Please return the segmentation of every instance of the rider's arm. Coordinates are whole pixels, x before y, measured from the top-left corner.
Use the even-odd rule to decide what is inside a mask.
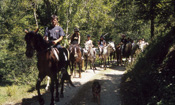
[[[78,44],[80,44],[80,38],[81,38],[79,33]]]
[[[52,42],[54,45],[61,41],[62,40],[64,35],[65,35],[63,30],[60,26],[59,31],[59,38],[55,40]]]
[[[103,40],[103,46],[106,46],[106,42],[107,41]]]
[[[48,41],[48,34],[49,36],[48,26],[45,30],[44,36],[44,40]]]
[[[59,39],[55,40],[52,42],[54,45],[61,41],[63,38],[63,37],[62,35]]]

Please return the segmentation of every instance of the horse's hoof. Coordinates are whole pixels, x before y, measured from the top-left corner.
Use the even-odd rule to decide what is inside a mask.
[[[55,105],[54,102],[51,102],[50,105]]]
[[[62,94],[60,94],[60,98],[64,98],[64,95]]]
[[[59,102],[59,98],[55,98],[55,101],[58,102]]]
[[[43,98],[40,98],[39,100],[39,104],[41,105],[45,105],[43,104],[45,103]]]

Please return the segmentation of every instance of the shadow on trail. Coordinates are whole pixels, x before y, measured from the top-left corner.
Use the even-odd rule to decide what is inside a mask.
[[[105,77],[99,80],[98,80],[101,85],[101,96],[100,101],[101,105],[119,105],[121,104],[120,97],[120,87],[119,89],[120,82],[122,75],[118,75],[106,74]],[[93,81],[90,81],[85,84],[84,85],[72,99],[68,105],[97,105],[97,102],[93,100],[92,89],[92,85]]]
[[[65,103],[63,104],[62,102],[67,100],[67,98],[69,98],[71,99],[70,104],[66,103],[66,105],[83,105],[81,104],[90,105],[97,105],[97,103],[92,100],[92,94],[91,90],[92,82],[94,81],[89,81],[83,85],[79,82],[74,82],[74,85],[77,87],[72,87],[65,83],[64,92],[65,97],[64,98],[60,98],[60,102],[55,103],[57,104],[60,105],[65,105]],[[119,89],[119,85],[121,80],[122,74],[104,74],[106,75],[99,80],[99,81],[101,85],[102,89],[101,90],[101,105],[120,105],[121,101],[120,103]],[[31,97],[33,98],[23,98],[21,103],[14,104],[17,105],[39,105],[37,95],[37,93],[36,96]],[[50,97],[50,92],[46,92],[42,94],[42,95],[45,101],[45,105],[49,105],[50,104],[50,100],[51,96]],[[116,66],[116,64],[112,64],[111,66],[106,69],[111,69],[117,71],[124,71],[125,69],[125,67],[121,66]],[[68,96],[65,95],[69,93],[70,92],[76,90],[78,90],[75,94]],[[34,86],[27,92],[32,92],[35,90],[35,86]],[[97,69],[97,71],[103,71],[103,68],[96,66],[100,68]],[[45,87],[45,85],[43,85],[42,84],[41,89],[44,89]],[[59,91],[60,93],[60,89],[59,87]],[[113,99],[110,98],[113,97]],[[80,89],[77,89],[78,88]]]
[[[31,98],[24,98],[23,97],[22,102],[15,104],[16,105],[39,105],[38,98],[37,94],[36,96],[34,96]],[[76,89],[76,88],[81,86],[82,85],[78,82],[74,82],[74,85],[77,87],[73,87],[71,86],[67,84],[69,83],[65,83],[64,86],[65,86],[64,89],[64,94],[72,90],[72,89]],[[49,91],[48,91],[42,94],[43,99],[44,97],[45,105],[49,105],[50,104],[50,100],[51,96]],[[27,91],[30,92],[31,92],[35,90],[35,87],[32,87],[32,88]],[[41,89],[44,89],[45,87],[45,85],[42,85]],[[63,99],[65,98],[60,98],[60,101]],[[59,86],[59,91],[60,93],[60,89],[61,89]],[[59,104],[59,102],[55,103],[58,104]],[[74,96],[69,96],[72,97]]]

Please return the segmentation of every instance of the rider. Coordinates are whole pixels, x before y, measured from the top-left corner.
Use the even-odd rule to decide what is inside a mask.
[[[80,45],[80,35],[79,30],[76,26],[76,28],[74,28],[74,34],[72,34],[71,39],[70,41],[72,42],[69,42],[73,45],[77,45],[75,44]],[[82,55],[82,59],[84,59],[83,54],[83,50],[80,46],[80,48]],[[71,50],[71,45],[70,48]]]
[[[91,37],[88,33],[87,38],[87,39],[85,43],[85,52],[87,52],[90,46],[94,49],[92,50],[96,53],[95,49],[93,47],[94,47],[93,43],[91,39]],[[96,58],[95,55],[94,58]]]
[[[60,43],[62,40],[64,35],[65,35],[63,30],[61,26],[59,26],[58,19],[59,18],[55,15],[52,15],[51,17],[51,21],[52,25],[51,26],[46,28],[44,36],[44,39],[49,42],[50,45],[54,45],[52,46],[55,47],[59,50],[60,56],[63,56],[63,53],[61,49],[62,48],[60,44]],[[61,59],[59,60],[63,60],[65,59]]]
[[[87,46],[92,46],[93,47],[94,46],[92,40],[90,39],[91,37],[88,33],[87,38],[87,39],[85,43]]]
[[[125,37],[127,36],[124,34],[123,34],[121,39],[122,49],[121,51],[123,52],[121,54],[123,55],[124,54],[124,50],[128,41],[127,40]]]
[[[64,39],[62,38],[66,35],[65,34],[61,26],[59,26],[58,19],[59,18],[55,15],[52,15],[51,18],[51,25],[50,27],[46,27],[44,36],[44,40],[49,43],[49,45],[57,48],[59,52],[58,58],[60,59],[57,59],[61,62],[60,67],[62,71],[62,74],[65,76],[69,76],[67,73],[66,75],[67,71],[65,71],[66,69],[67,60],[66,60],[67,58],[65,54],[61,45],[60,46],[60,42]],[[55,53],[55,50],[54,51]],[[63,78],[64,80],[64,77]]]
[[[103,47],[106,46],[106,40],[105,42],[104,37],[105,36],[101,35],[100,40],[98,43],[99,49],[100,50],[99,57],[101,57],[103,52]]]

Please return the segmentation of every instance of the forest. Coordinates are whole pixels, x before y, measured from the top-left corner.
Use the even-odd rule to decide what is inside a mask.
[[[111,37],[116,44],[120,42],[121,35],[124,34],[128,37],[136,41],[143,38],[150,43],[147,52],[141,54],[132,66],[127,67],[128,70],[122,79],[121,88],[121,92],[123,96],[122,100],[124,105],[175,105],[175,100],[174,89],[175,83],[174,73],[175,69],[172,65],[174,64],[173,56],[174,48],[170,53],[170,49],[174,46],[175,32],[175,0],[0,0],[0,87],[3,87],[15,85],[19,86],[26,85],[33,85],[36,81],[38,73],[36,65],[36,58],[28,59],[25,54],[26,46],[24,38],[25,34],[24,30],[26,29],[30,31],[34,30],[39,26],[39,33],[43,35],[46,27],[50,25],[51,15],[56,14],[58,17],[60,26],[62,27],[66,35],[61,43],[64,47],[68,45],[69,36],[72,34],[75,27],[79,27],[81,38],[81,46],[83,47],[88,34],[90,35],[96,48],[101,35],[105,35],[105,40],[108,41]],[[155,92],[148,93],[148,89],[150,89]],[[0,98],[5,96],[0,94]],[[150,60],[149,65],[146,61]],[[146,63],[150,66],[145,67]],[[128,98],[132,96],[134,98]],[[140,100],[139,97],[143,97]],[[149,81],[154,81],[150,83]],[[144,69],[146,70],[139,70]]]

